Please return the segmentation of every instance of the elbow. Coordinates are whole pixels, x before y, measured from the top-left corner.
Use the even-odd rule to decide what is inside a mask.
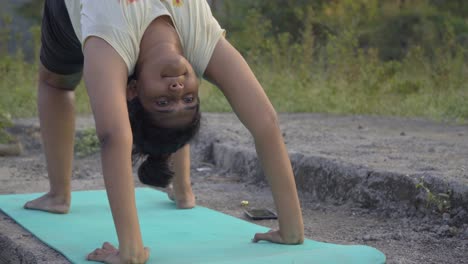
[[[281,135],[278,116],[274,110],[272,110],[264,115],[262,119],[256,124],[254,128],[251,132],[254,137],[254,138],[258,139],[259,138],[263,138],[269,135]]]
[[[97,131],[97,136],[100,144],[101,150],[104,150],[108,148],[113,145],[117,144],[121,146],[129,146],[131,149],[132,141],[132,134],[127,132],[123,132],[118,130],[117,131],[113,130],[115,131]]]

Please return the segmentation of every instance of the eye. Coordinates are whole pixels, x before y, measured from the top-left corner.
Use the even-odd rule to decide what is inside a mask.
[[[192,95],[191,95],[184,97],[184,103],[187,103],[188,104],[193,102],[194,100],[194,96]]]
[[[169,105],[169,102],[167,98],[160,98],[156,100],[156,104],[157,106],[161,106],[161,107]]]

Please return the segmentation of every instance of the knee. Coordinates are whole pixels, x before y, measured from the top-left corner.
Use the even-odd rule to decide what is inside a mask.
[[[39,84],[45,85],[59,90],[70,91],[74,91],[81,79],[82,74],[81,72],[73,74],[67,75],[61,75],[53,72],[49,70],[42,65],[40,65],[39,72]]]

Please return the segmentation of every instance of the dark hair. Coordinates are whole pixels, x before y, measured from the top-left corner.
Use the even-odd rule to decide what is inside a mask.
[[[136,97],[127,103],[131,127],[133,135],[132,164],[136,165],[141,159],[145,159],[138,168],[138,177],[143,184],[159,187],[165,187],[170,183],[173,173],[169,167],[169,161],[170,155],[178,150],[188,143],[197,133],[199,129],[201,116],[198,103],[196,113],[191,123],[184,127],[180,128],[166,128],[158,127],[150,118],[148,113],[143,107],[139,99]]]

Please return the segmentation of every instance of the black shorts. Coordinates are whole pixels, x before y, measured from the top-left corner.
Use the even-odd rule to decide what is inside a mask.
[[[83,56],[81,44],[74,31],[64,0],[46,0],[44,6],[41,30],[41,40],[40,61],[49,71],[63,75],[68,75],[81,72],[83,67]]]

